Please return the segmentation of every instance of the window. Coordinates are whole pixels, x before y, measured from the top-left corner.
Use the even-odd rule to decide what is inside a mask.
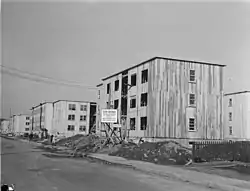
[[[190,82],[195,82],[196,78],[195,74],[195,70],[190,70],[190,74],[189,78]]]
[[[86,130],[86,126],[80,126],[79,129],[79,131],[85,132]]]
[[[195,131],[195,118],[189,118],[189,131]]]
[[[25,128],[25,131],[29,131],[29,128]]]
[[[232,126],[229,126],[229,135],[232,135],[233,131],[232,133]]]
[[[69,104],[69,110],[76,110],[76,105],[74,104]]]
[[[130,118],[130,130],[135,130],[135,118]]]
[[[229,112],[229,121],[232,121],[232,112]]]
[[[136,74],[132,74],[134,75],[131,75],[131,86],[136,86]]]
[[[87,105],[81,105],[80,110],[83,111],[87,111]]]
[[[111,83],[107,84],[107,94],[111,93],[110,92],[110,84]]]
[[[115,91],[118,91],[119,89],[119,80],[116,80],[115,83]]]
[[[75,130],[75,126],[73,125],[68,125],[68,129],[66,130],[70,131],[74,131]]]
[[[141,117],[141,123],[140,130],[146,130],[147,126],[147,117]]]
[[[146,69],[147,70],[143,70],[142,73],[142,80],[141,78],[142,83],[141,81],[142,84],[147,82],[148,80],[148,70]]]
[[[232,107],[232,98],[230,98],[229,101],[229,107]]]
[[[86,121],[86,115],[81,115],[80,117],[80,121]]]
[[[147,106],[147,93],[143,93],[142,95],[141,93],[141,107],[146,106]]]
[[[118,100],[114,100],[114,109],[117,109],[119,105],[119,100],[117,99]]]
[[[30,120],[30,117],[26,117],[26,120]]]
[[[196,104],[195,95],[196,94],[189,94],[189,103],[192,107],[193,106]]]
[[[28,122],[26,122],[26,126],[27,126],[31,123]]]
[[[75,115],[68,115],[68,120],[73,121],[75,120]]]
[[[100,99],[100,90],[98,90],[98,99]]]
[[[136,98],[131,98],[130,101],[130,108],[135,108],[136,106]]]

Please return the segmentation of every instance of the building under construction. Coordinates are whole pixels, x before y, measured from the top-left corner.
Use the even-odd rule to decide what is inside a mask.
[[[173,139],[183,141],[188,144],[196,140],[207,140],[223,139],[223,75],[224,65],[193,61],[175,59],[158,57],[155,57],[139,64],[102,79],[102,83],[98,85],[97,118],[97,132],[101,132],[105,128],[105,124],[101,124],[101,110],[107,108],[113,108],[118,110],[118,119],[117,124],[127,131],[126,136],[130,138],[138,138],[143,137],[144,139],[157,140]]]

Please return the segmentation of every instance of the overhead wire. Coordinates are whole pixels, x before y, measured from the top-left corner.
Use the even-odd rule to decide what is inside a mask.
[[[18,68],[9,67],[2,65],[0,65],[2,73],[5,74],[15,77],[32,81],[44,83],[52,85],[60,85],[64,86],[81,88],[93,90],[94,90],[98,89],[95,87],[83,85],[78,82],[74,82],[70,81],[61,80],[54,78],[37,74],[21,70],[17,69]],[[29,76],[25,75],[27,74],[31,76]],[[16,72],[11,72],[14,71]]]

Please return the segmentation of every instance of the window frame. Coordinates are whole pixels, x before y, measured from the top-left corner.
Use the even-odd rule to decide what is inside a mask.
[[[136,97],[131,97],[130,100],[130,108],[132,109],[136,108]],[[132,107],[133,99],[134,101],[134,107]]]
[[[108,83],[107,86],[107,92],[105,93],[110,94],[111,84],[112,83]]]
[[[229,121],[232,121],[233,119],[233,113],[231,112],[229,112]]]
[[[86,129],[86,125],[80,125],[79,130],[81,132],[86,132],[87,128]],[[85,130],[83,130],[84,127]]]
[[[229,135],[232,135],[233,134],[233,130],[232,126],[229,126]]]
[[[194,117],[189,117],[188,120],[188,131],[192,132],[197,131],[196,124],[196,118]],[[193,120],[193,124],[192,122],[191,124],[191,120]],[[193,127],[191,127],[191,125],[192,123]]]
[[[136,129],[136,118],[135,117],[131,117],[130,120],[130,130],[135,131]],[[132,129],[131,125],[131,122],[134,121],[134,127]]]
[[[115,80],[114,85],[114,91],[119,91],[119,79],[117,80]]]
[[[189,94],[189,106],[194,107],[196,106],[196,94],[195,93],[191,93]],[[193,100],[193,103],[192,103]],[[192,98],[194,98],[192,99]],[[192,97],[193,96],[193,97]]]
[[[142,116],[144,117],[140,117],[140,130],[143,131],[147,130],[147,126],[148,124],[147,125],[148,120],[147,122],[147,116]],[[145,118],[146,126],[146,127],[143,127],[142,124],[144,123],[142,123]]]
[[[70,103],[68,106],[68,110],[72,111],[76,111],[76,104],[74,104]],[[71,108],[71,106],[72,106],[72,107]]]
[[[148,93],[142,93],[141,96],[141,98],[140,102],[141,100],[140,106],[142,107],[146,107],[148,104]],[[147,98],[143,101],[143,96],[146,95],[145,97]],[[143,103],[144,103],[144,104],[143,105]]]
[[[141,71],[141,84],[147,83],[148,81],[148,69],[145,69]]]
[[[135,73],[130,76],[131,84],[130,83],[131,87],[133,87],[137,85],[137,74]],[[136,78],[133,80],[131,79]],[[133,82],[135,83],[132,83]]]
[[[75,115],[73,114],[69,114],[68,117],[68,121],[75,121]]]
[[[227,107],[232,107],[233,103],[233,102],[232,98],[229,98],[229,106]]]
[[[119,107],[119,99],[115,99],[117,100],[114,100],[114,109],[118,109]],[[116,104],[117,102],[117,106]]]
[[[189,82],[194,83],[196,83],[196,73],[195,69],[190,69],[189,72]]]
[[[75,125],[68,125],[67,131],[75,131]],[[74,128],[69,128],[72,127]]]

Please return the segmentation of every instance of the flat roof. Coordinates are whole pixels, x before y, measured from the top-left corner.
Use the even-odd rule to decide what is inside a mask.
[[[217,64],[205,62],[196,61],[186,60],[173,58],[159,57],[154,57],[150,59],[149,59],[138,64],[134,66],[133,66],[121,71],[107,77],[102,79],[103,81],[115,76],[119,74],[124,72],[125,71],[130,70],[146,63],[152,61],[156,59],[161,59],[175,61],[186,62],[190,62],[199,64],[210,65],[216,66],[225,67],[226,65]]]
[[[239,94],[250,93],[250,91],[239,91],[241,92],[236,92],[224,94],[224,96],[234,95]]]
[[[53,104],[61,101],[72,102],[76,102],[85,103],[96,104],[96,102],[90,101],[82,101],[68,100],[56,100],[58,101],[54,101]]]

